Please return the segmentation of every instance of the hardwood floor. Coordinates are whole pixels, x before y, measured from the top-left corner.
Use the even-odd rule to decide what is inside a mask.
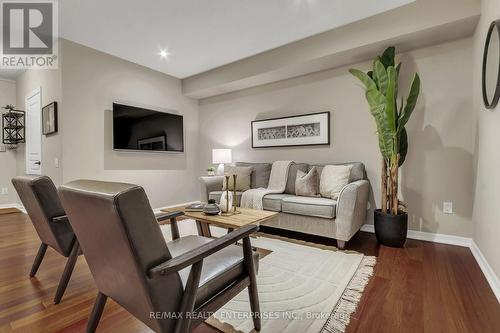
[[[465,248],[419,241],[409,240],[405,249],[378,247],[374,235],[360,232],[348,245],[348,249],[354,250],[378,257],[375,273],[366,289],[357,311],[352,317],[348,332],[500,332],[500,306],[472,255],[469,249]],[[74,273],[61,303],[55,306],[52,301],[66,259],[49,248],[36,277],[29,280],[28,275],[40,243],[35,231],[26,215],[16,213],[0,215],[0,332],[83,332],[97,292],[83,256],[79,257]],[[146,326],[134,318],[114,302],[109,299],[97,332],[151,332]],[[213,333],[219,332],[206,324],[196,328],[195,333]],[[307,240],[330,242],[330,241],[301,236]]]

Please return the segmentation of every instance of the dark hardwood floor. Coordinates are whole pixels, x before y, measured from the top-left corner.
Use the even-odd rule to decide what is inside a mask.
[[[348,332],[500,332],[500,306],[469,249],[460,247],[410,240],[403,250],[377,246],[374,235],[361,232],[348,245],[348,249],[379,257],[375,273],[366,289],[357,311],[352,317]],[[35,279],[28,278],[30,268],[39,246],[39,240],[26,215],[17,213],[0,215],[0,332],[83,332],[97,291],[83,257],[79,258],[64,298],[59,305],[53,305],[52,300],[66,260],[49,248]],[[151,332],[148,328],[130,315],[114,302],[108,301],[97,332]],[[196,329],[195,333],[213,333],[218,331],[207,325],[202,325]],[[325,240],[306,238],[320,242]]]

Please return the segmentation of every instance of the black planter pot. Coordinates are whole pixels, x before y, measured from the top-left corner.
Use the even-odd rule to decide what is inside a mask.
[[[405,212],[401,212],[397,215],[382,213],[380,209],[374,210],[374,222],[375,232],[377,240],[380,244],[392,247],[396,247],[400,248],[404,246],[407,238],[408,214]]]

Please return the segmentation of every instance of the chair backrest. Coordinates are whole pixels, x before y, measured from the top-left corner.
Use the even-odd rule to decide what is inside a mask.
[[[60,201],[55,185],[49,177],[45,176],[20,176],[12,179],[12,182],[42,242],[50,246],[63,255],[67,257],[71,251],[75,238],[72,228],[68,222],[52,222],[52,218],[65,215],[66,214]]]
[[[172,331],[174,320],[158,320],[151,317],[151,312],[174,312],[179,309],[183,288],[180,276],[175,274],[152,279],[148,278],[148,270],[154,266],[168,260],[171,256],[147,197],[142,187],[136,185],[120,183],[86,180],[77,180],[61,186],[59,190],[62,201],[98,288],[100,292],[112,298],[155,331]]]

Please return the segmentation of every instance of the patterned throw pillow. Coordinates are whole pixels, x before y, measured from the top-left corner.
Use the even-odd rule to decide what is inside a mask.
[[[320,179],[320,192],[321,196],[337,200],[343,187],[349,183],[350,176],[352,165],[328,165],[323,168]]]
[[[251,174],[253,169],[252,167],[245,167],[225,166],[225,176],[230,176],[229,181],[229,186],[226,183],[226,179],[224,176],[223,189],[224,191],[229,187],[229,190],[232,191],[234,190],[234,186],[233,175],[235,174],[237,175],[236,184],[236,191],[245,191],[250,189]]]
[[[295,187],[296,195],[300,196],[315,197],[320,196],[318,195],[319,187],[319,178],[318,173],[316,167],[312,167],[308,174],[301,170],[297,170],[296,180],[295,183]]]

